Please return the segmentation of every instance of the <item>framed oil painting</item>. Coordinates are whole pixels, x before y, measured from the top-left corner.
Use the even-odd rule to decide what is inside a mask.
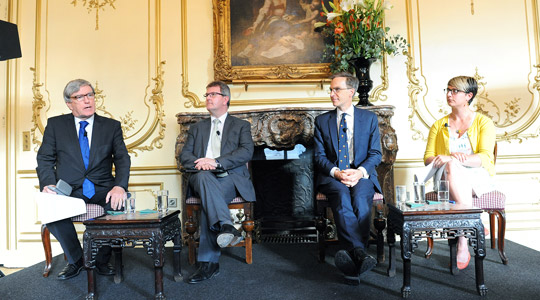
[[[314,23],[325,20],[320,16],[321,8],[321,0],[213,0],[214,30],[214,63],[215,79],[229,82],[240,81],[260,82],[281,80],[292,81],[299,81],[326,79],[330,74],[329,63],[323,60],[325,41],[323,35],[314,30]],[[328,0],[323,0],[328,7]]]

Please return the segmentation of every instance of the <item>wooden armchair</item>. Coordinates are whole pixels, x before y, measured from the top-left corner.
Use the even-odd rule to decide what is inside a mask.
[[[184,202],[186,214],[185,228],[187,235],[187,241],[189,257],[189,262],[192,266],[195,262],[196,252],[196,247],[198,247],[198,242],[195,236],[198,230],[198,220],[199,214],[196,213],[201,209],[201,199],[193,196],[188,196]],[[246,201],[241,197],[235,197],[228,206],[229,209],[242,209],[244,214],[244,219],[242,222],[242,228],[245,234],[244,240],[233,247],[245,247],[246,263],[248,264],[252,264],[252,233],[254,229],[254,222],[253,218],[254,214],[254,203]]]
[[[328,233],[335,232],[335,228],[332,228],[330,224],[329,213],[330,208],[328,198],[323,194],[319,192],[316,196],[316,209],[317,213],[316,226],[318,234],[318,242],[319,262],[325,262],[325,254],[326,244],[330,242],[337,242],[337,236],[328,236]],[[383,195],[379,193],[375,193],[373,200],[374,217],[373,222],[376,231],[375,235],[371,232],[375,237],[377,248],[377,260],[379,263],[384,262],[384,238],[383,231],[386,226],[386,221],[384,215],[384,199]]]
[[[45,256],[45,260],[46,264],[43,273],[43,277],[48,277],[52,266],[52,253],[50,236],[50,232],[44,223],[41,228],[41,235],[42,243],[44,248]],[[95,204],[86,204],[86,213],[71,218],[74,223],[81,223],[86,220],[99,217],[105,214],[105,212],[102,206]]]

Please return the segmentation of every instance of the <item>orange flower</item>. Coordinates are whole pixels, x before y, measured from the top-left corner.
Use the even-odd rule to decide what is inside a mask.
[[[320,14],[321,17],[324,17],[324,12],[321,11]]]
[[[336,35],[339,34],[343,33],[344,29],[342,28],[336,27],[334,31],[334,32]]]

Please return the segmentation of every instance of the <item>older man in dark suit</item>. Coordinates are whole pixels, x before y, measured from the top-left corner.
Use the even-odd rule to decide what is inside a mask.
[[[348,284],[359,285],[359,275],[373,268],[376,264],[376,260],[365,252],[369,235],[371,209],[374,193],[381,190],[377,177],[376,167],[381,161],[380,137],[377,116],[369,111],[352,106],[352,99],[358,86],[358,79],[348,73],[339,73],[332,76],[330,88],[330,96],[333,104],[336,109],[316,117],[315,123],[314,142],[315,142],[314,159],[318,173],[316,182],[318,189],[328,197],[336,223],[339,237],[347,249],[338,251],[335,256],[335,264],[345,275]]]
[[[72,197],[82,198],[86,203],[100,204],[107,210],[118,210],[122,208],[124,194],[128,187],[130,164],[130,158],[124,142],[120,122],[95,114],[95,98],[94,89],[88,81],[81,79],[76,79],[67,84],[63,93],[66,104],[73,113],[50,118],[45,129],[42,143],[37,156],[37,172],[41,191],[48,193],[56,193],[51,189],[60,178],[72,186]],[[58,275],[58,279],[67,279],[77,276],[83,268],[83,252],[74,226],[70,219],[65,219],[47,224],[48,229],[57,239],[60,243],[68,260],[68,264]],[[115,268],[108,263],[111,253],[111,247],[102,247],[96,258],[96,271],[103,275],[115,275]],[[113,164],[115,168],[115,177],[112,173]]]
[[[246,164],[252,157],[254,149],[249,122],[228,115],[228,108],[230,104],[230,89],[224,82],[216,81],[207,85],[205,95],[207,109],[210,113],[210,117],[190,126],[186,142],[179,157],[181,163],[184,168],[194,171],[189,175],[189,188],[201,198],[200,237],[198,256],[199,269],[188,278],[188,283],[197,283],[213,277],[219,274],[219,259],[221,252],[220,248],[239,243],[243,238],[241,234],[233,225],[228,205],[238,194],[247,201],[255,201],[255,193]]]

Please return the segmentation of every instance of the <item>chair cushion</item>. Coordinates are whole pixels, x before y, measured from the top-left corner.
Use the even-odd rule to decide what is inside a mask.
[[[191,196],[186,199],[186,204],[191,205],[200,205],[201,203],[201,202],[200,198]],[[234,204],[247,202],[241,197],[235,197],[231,202],[230,204]]]
[[[86,213],[71,218],[72,221],[84,221],[90,219],[99,217],[105,214],[104,208],[102,206],[95,204],[86,204]]]
[[[473,206],[486,210],[492,209],[501,210],[505,210],[505,202],[506,198],[505,194],[499,191],[495,190],[484,194],[479,197],[475,195],[473,197]],[[433,191],[426,193],[426,200],[437,201],[437,193]]]
[[[328,201],[328,199],[324,193],[318,192],[316,196],[316,201]],[[379,193],[375,193],[373,198],[373,202],[379,202],[384,200],[384,199],[383,195]]]

